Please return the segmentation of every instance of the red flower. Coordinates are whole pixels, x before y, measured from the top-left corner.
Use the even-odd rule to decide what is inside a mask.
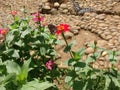
[[[68,24],[61,24],[57,26],[56,34],[60,34],[64,32],[71,30],[70,29]]]
[[[0,34],[4,35],[7,34],[8,30],[9,29],[0,29]]]
[[[9,13],[15,16],[17,13],[17,11],[12,11]]]
[[[51,60],[48,61],[48,63],[47,61],[45,65],[48,70],[52,70],[54,66],[54,62]]]

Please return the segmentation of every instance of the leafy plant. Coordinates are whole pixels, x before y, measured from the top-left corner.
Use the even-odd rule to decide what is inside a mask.
[[[75,52],[72,51],[72,56],[74,57],[68,60],[68,65],[70,68],[68,69],[68,73],[65,78],[65,81],[70,88],[71,86],[73,90],[112,90],[114,89],[119,90],[120,88],[120,83],[119,79],[120,75],[120,72],[114,67],[117,61],[116,59],[116,55],[119,54],[115,51],[108,51],[109,55],[109,60],[112,65],[112,66],[110,69],[109,67],[106,69],[96,69],[91,66],[91,63],[95,62],[100,56],[101,54],[100,50],[102,50],[102,49],[97,47],[96,44],[91,46],[94,48],[94,52],[93,54],[88,56],[83,62],[82,57],[84,55],[85,49],[81,49]]]

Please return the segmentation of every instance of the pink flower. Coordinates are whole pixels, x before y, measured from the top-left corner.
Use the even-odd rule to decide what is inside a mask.
[[[41,14],[38,12],[34,13],[31,15],[34,16],[33,21],[37,22],[44,21],[44,17],[39,15]]]
[[[39,16],[39,12],[35,12],[35,13],[30,14],[35,17]]]
[[[15,16],[17,13],[17,11],[12,11],[9,13]]]
[[[7,34],[8,30],[9,29],[0,29],[0,34],[5,35]]]
[[[38,17],[33,18],[33,21],[36,22],[43,21],[44,19],[44,17],[42,16]]]
[[[54,62],[52,60],[48,60],[50,61],[47,61],[45,65],[48,70],[52,70],[54,66]]]

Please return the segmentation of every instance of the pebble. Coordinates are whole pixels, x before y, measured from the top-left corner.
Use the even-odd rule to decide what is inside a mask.
[[[62,4],[61,3],[60,8],[65,9],[67,8],[67,5],[66,4]]]
[[[57,8],[61,5],[57,2],[55,2],[54,5],[54,7],[58,7]]]
[[[43,6],[43,9],[48,10],[52,9],[49,7],[51,6]]]
[[[107,41],[103,40],[98,40],[97,42],[97,46],[100,47],[105,47],[107,45]]]
[[[120,35],[118,38],[118,42],[120,43]]]
[[[113,37],[111,35],[107,35],[105,39],[109,40],[110,39]]]
[[[103,55],[103,57],[107,55],[107,52],[105,51],[103,51],[101,55],[102,57]]]
[[[96,18],[96,19],[103,20],[105,19],[105,14],[99,14],[101,15],[97,15]]]
[[[94,49],[92,47],[88,47],[85,51],[86,54],[90,54],[94,52]]]
[[[69,32],[65,32],[64,34],[65,34],[66,39],[69,39],[73,37],[73,33]]]
[[[79,34],[79,31],[77,30],[72,30],[71,32],[75,35]]]
[[[68,9],[66,9],[62,10],[63,15],[64,14],[67,14],[68,13]]]
[[[52,12],[50,13],[54,15],[58,14],[58,13],[57,9],[53,8],[52,8],[50,12]]]

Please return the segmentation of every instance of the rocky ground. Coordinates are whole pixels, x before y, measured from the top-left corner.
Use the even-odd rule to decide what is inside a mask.
[[[23,7],[25,7],[26,13],[26,15],[30,15],[28,14],[35,12],[39,9],[41,9],[42,12],[46,19],[47,24],[51,23],[56,25],[61,23],[65,23],[69,24],[71,28],[71,32],[69,32],[65,33],[65,35],[68,39],[68,41],[76,40],[76,44],[74,49],[73,47],[73,50],[77,50],[79,48],[84,47],[87,42],[90,42],[97,41],[99,47],[101,47],[118,51],[120,50],[120,0],[76,0],[82,8],[91,8],[94,10],[91,12],[87,12],[83,15],[77,15],[75,14],[71,0],[4,0],[0,0],[0,17],[1,21],[0,22],[0,26],[2,27],[6,24],[10,22],[8,15],[11,9],[13,10],[17,10],[19,12],[19,16],[24,16],[22,13]],[[99,68],[98,66],[107,67],[110,66],[106,60],[105,62],[107,54],[104,54],[107,52],[104,52],[101,56],[102,59],[98,60],[94,67]],[[64,46],[57,46],[56,48],[61,58],[60,60],[65,60],[70,56],[62,52]],[[93,53],[93,49],[89,48],[91,47],[86,47],[86,55]],[[119,55],[117,59],[120,60],[120,56]],[[59,36],[58,38],[60,39],[63,37]],[[41,6],[42,8],[39,7]]]

